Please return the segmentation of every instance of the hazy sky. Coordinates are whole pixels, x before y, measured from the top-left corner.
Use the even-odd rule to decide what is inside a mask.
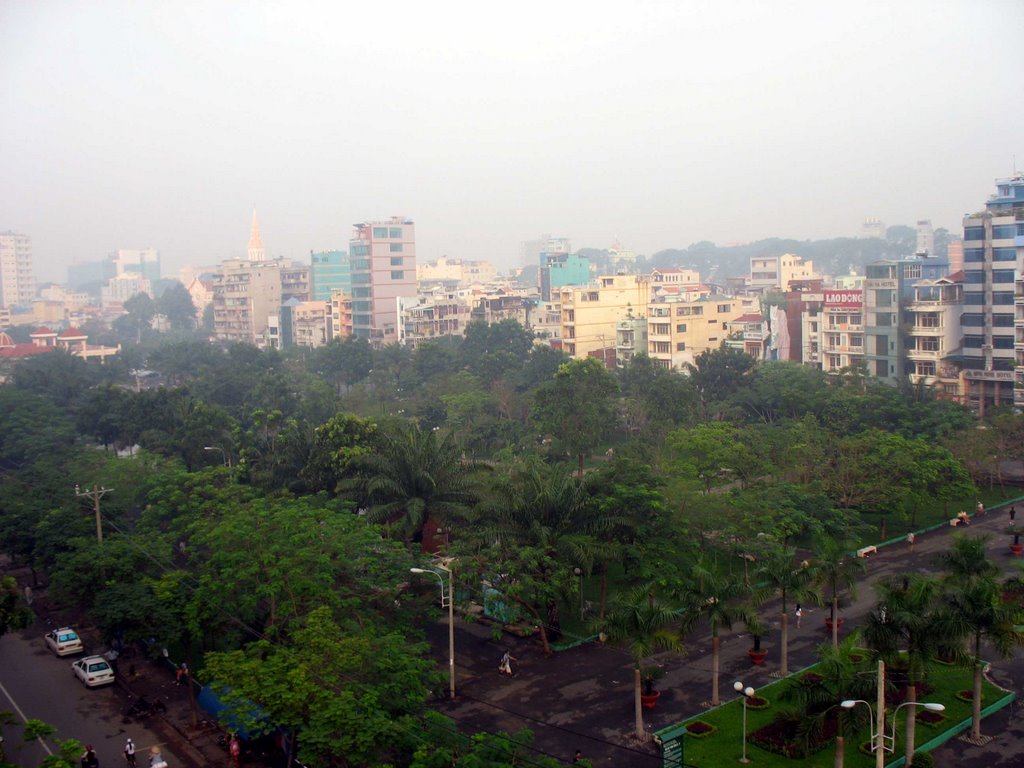
[[[606,247],[615,237],[642,254],[706,239],[726,243],[775,236],[813,238],[855,234],[867,214],[898,224],[925,218],[953,230],[994,191],[993,180],[1024,164],[1024,2],[988,0],[957,2],[568,2],[184,2],[0,0],[0,227],[31,234],[39,278],[64,280],[68,263],[100,259],[116,248],[158,247],[165,271],[245,254],[252,205],[257,205],[268,256],[308,257],[309,250],[346,246],[353,222],[399,214],[416,220],[419,260],[443,256],[490,259],[503,266],[517,260],[521,242],[545,232],[571,237],[574,247]]]

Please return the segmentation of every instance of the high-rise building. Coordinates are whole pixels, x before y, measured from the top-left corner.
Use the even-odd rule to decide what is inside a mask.
[[[342,291],[347,294],[351,293],[351,271],[348,253],[343,250],[330,250],[332,251],[311,252],[311,268],[312,298],[316,300],[330,301],[332,294],[338,291]]]
[[[590,281],[590,260],[577,254],[571,254],[564,252],[544,252],[540,254],[539,287],[542,300],[547,301],[555,301],[561,288],[586,286]]]
[[[36,285],[33,268],[31,240],[29,236],[9,231],[0,234],[0,307],[7,308],[29,305],[35,297]]]
[[[154,248],[146,249],[121,249],[111,254],[109,260],[114,264],[114,276],[119,277],[124,275],[135,276],[140,276],[152,282],[160,281],[161,276],[159,252]]]
[[[963,378],[965,402],[983,413],[992,406],[1024,403],[1024,320],[1015,320],[1015,303],[1024,308],[1024,282],[1021,277],[1021,265],[1024,258],[1024,220],[1024,186],[1024,173],[1009,178],[996,180],[997,192],[987,203],[984,210],[964,217],[964,272],[962,329],[963,333]]]
[[[415,226],[413,220],[402,217],[393,217],[385,221],[374,221],[355,224],[349,250],[352,287],[351,308],[353,336],[367,339],[376,347],[398,342],[398,299],[416,296]]]
[[[886,227],[883,221],[877,218],[869,217],[863,221],[861,229],[861,237],[866,238],[870,238],[885,239],[886,235]]]

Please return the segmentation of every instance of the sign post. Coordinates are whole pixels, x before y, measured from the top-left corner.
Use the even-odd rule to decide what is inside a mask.
[[[661,743],[662,755],[662,768],[684,768],[684,738],[687,730],[685,725],[679,725],[657,732],[656,736]]]

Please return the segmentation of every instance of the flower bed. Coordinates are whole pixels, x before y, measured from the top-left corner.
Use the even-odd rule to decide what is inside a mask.
[[[709,736],[718,730],[717,727],[701,720],[696,720],[686,725],[688,735],[695,738],[703,738]]]
[[[916,720],[934,728],[947,719],[942,713],[927,710],[923,710],[917,714]]]
[[[817,738],[805,739],[798,734],[802,720],[777,720],[757,729],[749,735],[750,741],[765,750],[794,759],[801,759],[817,753],[827,746],[834,738],[837,728],[836,717],[828,717]]]
[[[754,696],[747,699],[747,707],[750,709],[755,709],[757,710],[766,709],[770,706],[770,702],[768,699],[758,696]]]

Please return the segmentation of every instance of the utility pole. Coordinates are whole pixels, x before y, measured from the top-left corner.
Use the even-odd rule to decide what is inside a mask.
[[[79,497],[88,497],[92,499],[93,503],[95,518],[97,542],[102,544],[103,538],[101,522],[101,515],[100,500],[104,494],[115,490],[111,488],[100,487],[95,484],[92,489],[84,491],[80,490],[80,486],[75,484],[75,495]]]
[[[877,743],[875,748],[876,768],[884,768],[885,762],[885,738],[884,734],[885,726],[885,663],[879,658],[878,663],[877,696]]]

